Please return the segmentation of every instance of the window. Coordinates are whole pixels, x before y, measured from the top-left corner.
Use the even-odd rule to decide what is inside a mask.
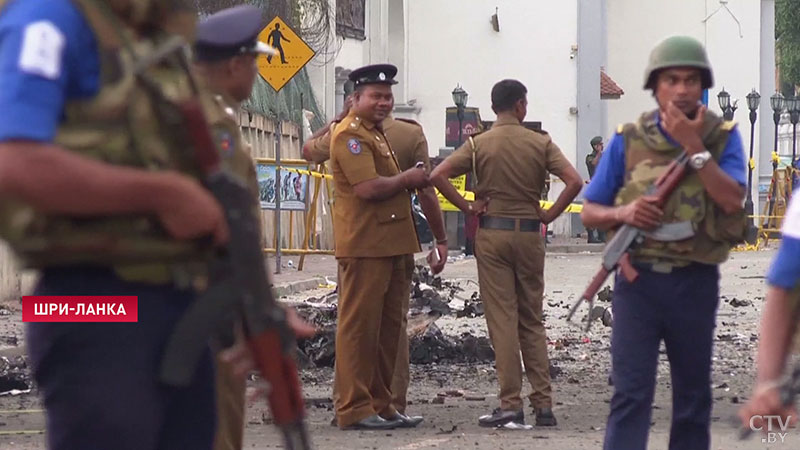
[[[341,36],[347,38],[352,38],[362,40],[366,39],[365,30],[365,0],[336,0],[336,33]]]

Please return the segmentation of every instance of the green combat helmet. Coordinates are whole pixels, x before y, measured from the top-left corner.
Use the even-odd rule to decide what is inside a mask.
[[[702,73],[702,88],[707,89],[713,87],[713,76],[710,64],[705,50],[702,44],[695,39],[687,36],[672,36],[659,43],[651,52],[648,65],[645,72],[644,83],[644,89],[654,89],[657,74],[660,70],[673,67],[691,67],[700,69]]]

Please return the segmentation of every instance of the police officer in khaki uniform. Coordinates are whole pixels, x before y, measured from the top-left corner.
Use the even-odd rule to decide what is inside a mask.
[[[496,365],[500,388],[500,407],[478,419],[481,426],[494,427],[512,422],[524,423],[523,402],[520,396],[522,387],[521,352],[526,375],[533,389],[530,399],[538,425],[556,425],[553,413],[545,328],[542,319],[543,275],[545,251],[540,225],[549,223],[559,216],[580,191],[582,182],[578,173],[547,134],[529,130],[521,124],[527,113],[527,88],[517,80],[504,80],[496,83],[491,92],[492,107],[498,117],[490,130],[471,138],[438,166],[431,175],[431,181],[445,197],[465,213],[479,216],[479,228],[476,238],[476,253],[481,297],[484,303],[489,334],[496,354]],[[550,209],[546,211],[540,209],[539,203],[548,171],[558,176],[566,186]],[[477,182],[476,202],[467,202],[447,180],[471,171]]]
[[[390,116],[381,122],[387,139],[394,152],[401,170],[413,168],[417,162],[423,162],[425,169],[430,171],[430,165],[427,140],[421,126],[415,121],[403,119],[396,119]],[[433,232],[436,243],[437,259],[431,261],[431,269],[434,274],[440,273],[446,264],[447,256],[447,238],[442,215],[437,196],[432,186],[417,190],[417,194],[423,211]],[[406,332],[408,303],[407,298],[403,310],[403,323],[398,352],[398,357],[392,381],[392,404],[398,412],[405,414],[409,381],[409,356],[408,337]],[[323,127],[324,131],[304,144],[303,155],[305,159],[322,164],[330,158],[330,133],[325,131],[332,129],[342,118],[337,118],[329,127]],[[348,98],[342,117],[348,113],[350,98]],[[414,420],[422,421],[417,415]]]
[[[390,114],[393,101],[391,86],[397,70],[393,65],[383,64],[360,68],[349,74],[356,87],[350,112],[336,127],[331,138],[331,158],[335,189],[334,228],[340,292],[336,342],[335,405],[339,428],[382,429],[416,425],[409,418],[397,412],[391,404],[391,382],[394,371],[403,318],[403,305],[408,301],[414,253],[420,250],[413,222],[408,190],[423,188],[429,183],[424,168],[413,168],[402,171],[380,124]]]
[[[209,93],[203,99],[213,137],[219,149],[224,169],[238,176],[253,191],[253,207],[257,208],[258,188],[256,171],[249,148],[242,138],[237,118],[240,103],[249,97],[257,73],[255,63],[257,54],[274,54],[271,48],[256,40],[260,29],[261,9],[246,5],[224,10],[210,16],[198,24],[194,53],[197,70]],[[245,399],[245,378],[234,374],[231,365],[218,358],[216,379],[218,422],[214,446],[215,450],[237,450],[242,448],[243,442]]]
[[[257,210],[260,217],[257,176],[250,146],[244,140],[239,127],[237,115],[241,103],[249,97],[257,75],[256,57],[260,54],[275,54],[274,50],[257,39],[261,26],[262,11],[255,6],[243,5],[223,10],[208,17],[198,24],[194,52],[196,68],[207,89],[203,101],[212,134],[220,153],[223,169],[239,177],[250,189],[253,195],[253,208]],[[214,450],[241,450],[243,443],[246,378],[235,372],[233,363],[218,356],[216,377],[218,422]],[[307,334],[314,330],[306,328],[303,333]]]

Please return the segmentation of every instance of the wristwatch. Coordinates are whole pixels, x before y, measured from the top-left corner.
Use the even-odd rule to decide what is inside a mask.
[[[694,170],[698,171],[704,167],[712,157],[711,153],[707,150],[705,150],[695,154],[691,156],[689,160],[689,164]]]

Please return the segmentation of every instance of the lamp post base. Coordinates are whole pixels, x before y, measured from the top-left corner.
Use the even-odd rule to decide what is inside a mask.
[[[749,195],[746,200],[744,205],[744,209],[746,214],[747,220],[745,235],[745,241],[751,245],[755,245],[757,241],[758,235],[758,227],[755,226],[755,219],[753,216],[754,207],[752,199]]]

